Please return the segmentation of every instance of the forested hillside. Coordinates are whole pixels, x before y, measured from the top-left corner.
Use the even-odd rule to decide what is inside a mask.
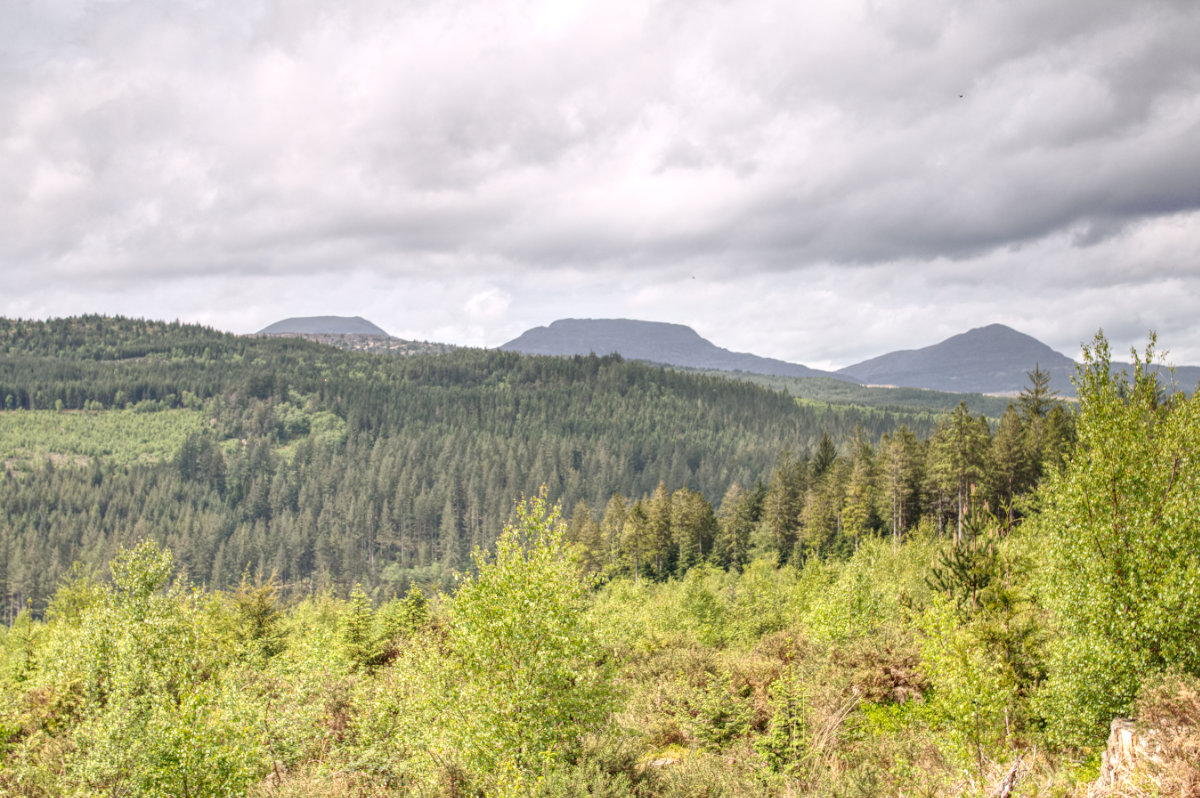
[[[821,796],[1057,796],[1194,795],[1200,782],[1200,661],[1196,650],[1200,399],[1164,398],[1149,371],[1113,378],[1101,343],[1081,376],[1077,445],[1043,451],[1041,483],[1021,523],[987,505],[984,471],[954,495],[955,511],[941,523],[929,499],[912,508],[920,523],[855,527],[852,545],[813,549],[811,509],[839,469],[861,473],[872,447],[860,441],[847,458],[821,443],[812,458],[783,458],[756,499],[728,495],[715,518],[699,493],[661,488],[640,500],[610,500],[599,526],[585,509],[564,521],[542,491],[521,503],[490,554],[479,552],[449,591],[411,586],[404,596],[374,604],[363,589],[287,597],[277,579],[247,576],[232,591],[199,590],[173,552],[148,538],[122,547],[99,575],[78,567],[59,583],[43,620],[26,610],[0,631],[0,791],[7,795],[284,796]],[[942,420],[929,451],[983,438],[984,426],[962,410]],[[1102,773],[1099,756],[1111,718],[1130,714],[1128,755]],[[1051,416],[1035,382],[1023,397],[1027,446]],[[798,548],[780,565],[786,547],[773,540],[783,521],[796,525]],[[198,445],[175,462],[206,470],[216,450]],[[840,530],[853,525],[857,481],[849,476]],[[1022,414],[1014,409],[989,441],[996,452]],[[710,531],[717,546],[689,546],[678,530]],[[601,531],[612,525],[624,541],[615,560]],[[785,509],[789,484],[801,485],[805,499]],[[655,547],[664,528],[676,551]],[[876,466],[898,450],[884,443]],[[748,542],[748,560],[729,542]]]
[[[548,485],[550,497],[599,521],[615,493],[622,508],[645,496],[650,515],[669,516],[662,496],[683,490],[707,506],[745,496],[743,513],[775,517],[770,544],[783,561],[812,549],[843,548],[895,516],[900,527],[912,526],[928,504],[945,519],[961,486],[925,480],[926,438],[938,421],[926,414],[839,405],[801,406],[783,393],[724,379],[679,373],[608,357],[543,358],[480,349],[398,359],[348,352],[296,339],[237,337],[190,325],[85,316],[46,322],[0,321],[0,457],[2,461],[0,580],[6,619],[30,601],[38,612],[72,562],[105,563],[121,545],[148,537],[168,546],[192,579],[216,588],[236,584],[244,572],[276,575],[291,592],[362,584],[371,592],[404,592],[410,583],[445,584],[474,547],[491,545],[516,498]],[[670,529],[659,524],[651,557],[629,554],[630,541],[609,540],[603,558],[610,568],[650,568],[659,578],[676,571],[681,556]],[[876,446],[886,435],[904,476],[894,476],[897,509],[879,507]],[[971,427],[965,474],[981,473],[990,457],[988,425],[961,412],[954,423]],[[853,522],[841,517],[848,490],[858,497]],[[697,552],[709,553],[714,534],[692,534]],[[800,506],[810,506],[801,536]]]
[[[1041,796],[1193,795],[1200,784],[1200,661],[1194,632],[1200,622],[1200,398],[1166,394],[1143,359],[1130,379],[1113,371],[1103,339],[1085,353],[1077,417],[1055,402],[1040,371],[995,425],[958,404],[922,439],[887,414],[805,405],[758,387],[597,358],[543,359],[474,351],[408,359],[355,355],[302,342],[238,340],[196,328],[105,318],[46,323],[8,323],[2,389],[17,408],[0,414],[7,625],[0,628],[0,793],[25,796],[427,795],[432,796]],[[1112,718],[1131,715],[1132,750],[1156,752],[1101,774],[1100,752]],[[525,501],[494,497],[489,492],[526,491]],[[562,513],[550,495],[572,498]]]

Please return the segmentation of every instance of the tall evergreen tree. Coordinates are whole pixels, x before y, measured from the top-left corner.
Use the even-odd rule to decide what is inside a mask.
[[[739,570],[749,562],[750,537],[761,510],[761,504],[756,499],[756,493],[743,490],[735,481],[726,492],[717,515],[719,526],[713,552],[714,561],[723,567]]]
[[[875,510],[876,506],[877,468],[874,450],[863,438],[860,431],[853,444],[849,465],[849,473],[845,489],[845,502],[842,514],[845,533],[853,538],[856,550],[861,537],[873,531],[877,525]]]
[[[954,500],[957,524],[955,538],[956,543],[962,543],[964,521],[971,508],[972,498],[983,473],[990,433],[984,417],[972,418],[965,402],[960,402],[955,409],[943,417],[931,441],[929,450],[930,462],[928,469],[941,493],[950,493]]]
[[[808,465],[804,459],[794,457],[790,452],[783,452],[777,463],[763,500],[762,521],[781,562],[789,559],[796,543],[808,480]]]
[[[921,445],[906,425],[901,425],[894,435],[884,436],[880,446],[881,483],[882,489],[880,493],[881,508],[885,508],[893,540],[899,542],[904,531],[915,518],[919,509],[922,456]]]
[[[1013,504],[1017,496],[1030,488],[1036,478],[1033,466],[1033,456],[1028,445],[1029,437],[1022,418],[1011,404],[1002,418],[990,446],[988,461],[988,468],[991,496],[997,504],[995,511],[1003,511],[1006,529],[1011,528],[1014,518]]]
[[[823,431],[816,451],[812,459],[812,474],[814,479],[819,478],[833,465],[837,455],[837,449],[827,431]]]
[[[713,543],[717,529],[717,521],[711,505],[700,493],[682,487],[671,496],[671,527],[677,553],[676,560],[676,573],[680,575],[699,563],[708,555],[712,553]]]

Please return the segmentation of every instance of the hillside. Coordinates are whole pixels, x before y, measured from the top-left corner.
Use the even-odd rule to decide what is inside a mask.
[[[1103,341],[1086,352],[1076,413],[1031,391],[993,427],[957,404],[925,442],[902,428],[872,444],[865,428],[846,434],[850,408],[798,406],[781,392],[605,357],[550,358],[471,349],[434,357],[379,358],[290,339],[222,336],[197,326],[95,318],[0,323],[0,448],[0,795],[332,796],[336,795],[733,796],[1192,795],[1196,786],[1200,668],[1196,650],[1200,477],[1198,397],[1162,403],[1156,378],[1114,379]],[[771,450],[827,432],[810,458]],[[735,466],[763,476],[716,494]],[[617,484],[650,489],[590,497]]]
[[[76,559],[99,564],[134,532],[170,542],[189,573],[215,587],[235,584],[244,569],[273,572],[296,589],[359,583],[371,589],[391,589],[414,578],[439,579],[464,566],[471,548],[494,541],[515,497],[547,485],[553,500],[602,508],[615,492],[634,497],[653,491],[660,482],[720,499],[734,481],[746,487],[768,479],[781,452],[811,453],[825,434],[843,450],[859,431],[872,442],[906,424],[920,437],[930,434],[934,422],[928,414],[842,406],[802,407],[785,394],[738,381],[680,373],[614,357],[547,358],[465,348],[441,355],[383,357],[331,348],[292,337],[226,335],[198,326],[92,316],[43,322],[0,320],[0,400],[10,412],[0,411],[0,478],[13,475],[0,497],[0,521],[12,559],[0,572],[11,606],[41,605]]]
[[[276,322],[261,330],[255,335],[295,337],[349,351],[378,353],[396,355],[441,354],[456,349],[454,345],[404,339],[393,337],[369,321],[359,317],[320,316],[291,318]]]
[[[274,335],[298,338],[348,351],[394,355],[443,354],[459,348],[450,344],[404,339],[384,335],[345,333],[282,333]]]
[[[618,354],[627,359],[697,369],[737,371],[776,376],[807,377],[826,376],[848,381],[855,378],[813,369],[802,365],[745,353],[733,352],[715,345],[685,325],[623,319],[562,319],[543,327],[537,327],[500,346],[501,350],[530,354],[563,356],[595,354],[599,355]]]

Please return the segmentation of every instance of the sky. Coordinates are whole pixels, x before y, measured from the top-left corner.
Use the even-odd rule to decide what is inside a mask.
[[[1151,329],[1174,363],[1200,365],[1200,4],[1193,0],[632,0],[521,2],[506,0],[287,0],[6,0],[0,4],[0,316],[34,318],[96,313],[191,321],[246,334],[290,315],[361,315],[398,337],[491,347],[559,318],[632,318],[688,324],[719,346],[826,368],[838,368],[891,350],[926,346],[971,328],[999,321],[1073,356],[1102,328],[1118,353],[1144,345]]]

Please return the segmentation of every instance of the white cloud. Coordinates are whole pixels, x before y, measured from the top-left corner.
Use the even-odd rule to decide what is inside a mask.
[[[191,318],[246,332],[285,316],[327,312],[366,316],[394,334],[495,346],[530,326],[566,316],[637,316],[690,324],[722,346],[824,366],[841,365],[899,346],[922,346],[977,324],[1003,320],[1067,352],[1101,326],[1128,339],[1154,326],[1178,356],[1200,363],[1200,339],[1189,297],[1200,295],[1200,7],[1190,0],[970,3],[956,0],[829,2],[514,2],[392,3],[379,0],[211,5],[81,1],[0,6],[0,28],[14,40],[0,47],[0,314],[59,315],[90,310]]]

